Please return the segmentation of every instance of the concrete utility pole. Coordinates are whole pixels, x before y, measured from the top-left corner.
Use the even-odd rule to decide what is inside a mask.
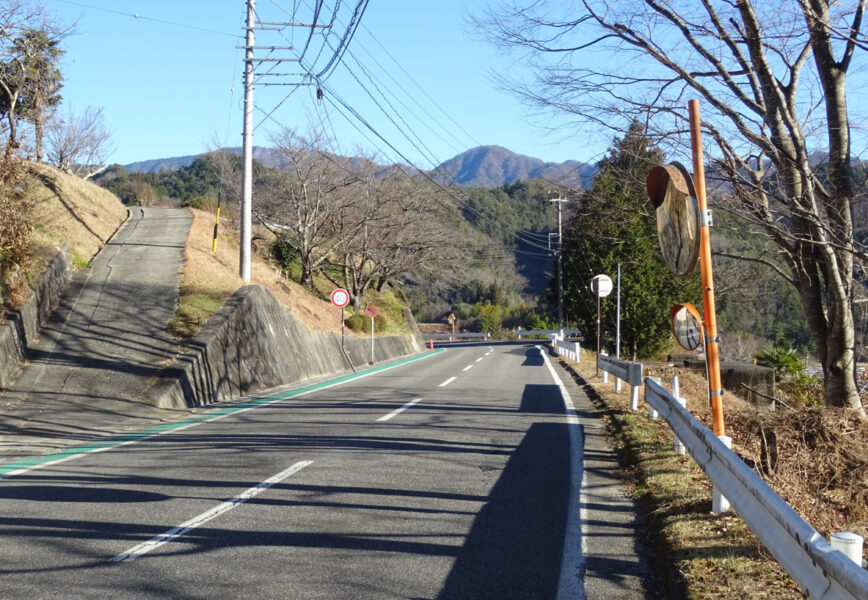
[[[246,27],[244,85],[243,154],[243,176],[242,183],[239,275],[245,283],[249,283],[251,279],[251,240],[252,218],[252,153],[253,119],[254,57],[254,42],[255,0],[247,0],[247,16]]]
[[[558,258],[558,329],[562,330],[564,326],[563,297],[563,286],[562,251],[563,247],[562,238],[562,204],[569,201],[565,198],[556,198],[549,201],[557,203],[558,209],[558,248],[557,252]]]
[[[249,283],[251,278],[252,196],[253,113],[254,109],[253,91],[257,78],[255,71],[257,64],[267,63],[300,62],[299,58],[278,56],[255,59],[254,54],[255,49],[266,49],[272,52],[279,51],[294,51],[293,47],[272,45],[256,47],[254,43],[254,32],[256,28],[266,31],[279,32],[288,27],[330,28],[330,25],[304,24],[297,22],[286,22],[260,21],[256,24],[255,0],[247,0],[246,39],[243,47],[245,51],[244,86],[244,108],[242,154],[242,163],[243,171],[242,178],[239,274],[245,283]],[[281,73],[264,72],[259,75],[259,79],[269,76],[275,77],[286,75]],[[280,83],[263,83],[263,85],[293,85]]]

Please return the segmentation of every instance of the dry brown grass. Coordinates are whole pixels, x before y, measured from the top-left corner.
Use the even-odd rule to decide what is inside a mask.
[[[182,295],[205,308],[197,315],[195,308],[188,317],[180,316],[186,323],[175,323],[174,331],[180,335],[188,336],[194,333],[227,297],[244,284],[239,275],[239,242],[234,231],[221,226],[216,253],[212,252],[214,215],[197,209],[189,209],[193,215],[193,223],[185,248],[185,264],[182,285]],[[311,329],[340,333],[340,311],[329,302],[312,295],[299,285],[281,277],[279,271],[267,263],[265,259],[254,252],[251,261],[251,283],[262,285],[267,288],[304,323]],[[346,335],[355,335],[347,329]],[[185,301],[182,297],[182,311]]]
[[[115,196],[93,184],[60,172],[46,165],[23,161],[20,164],[26,178],[24,205],[29,206],[26,216],[31,229],[25,255],[20,255],[5,282],[3,301],[14,307],[27,298],[29,286],[34,282],[62,243],[66,243],[70,247],[75,267],[86,266],[93,257],[123,222],[127,214],[126,209]]]
[[[104,245],[127,217],[127,209],[116,196],[94,184],[56,170],[47,165],[36,163],[25,163],[33,176],[30,192],[34,203],[32,219],[35,230],[32,239],[35,255],[44,261],[55,253],[58,245],[64,242],[68,245],[79,267],[87,264]]]

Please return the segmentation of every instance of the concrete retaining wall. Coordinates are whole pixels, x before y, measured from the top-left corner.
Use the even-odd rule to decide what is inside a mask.
[[[40,327],[44,326],[53,309],[59,301],[61,295],[69,283],[73,269],[69,248],[63,244],[44,270],[35,288],[22,306],[18,310],[9,311],[0,326],[0,388],[7,388],[11,386],[17,373],[27,356],[29,343],[37,337]]]
[[[756,406],[774,410],[774,402],[768,398],[773,397],[775,393],[774,382],[774,369],[749,363],[735,362],[720,362],[722,384],[724,389],[740,396]],[[692,359],[683,361],[684,366],[705,372],[706,368],[705,362]],[[745,388],[746,386],[760,393],[756,394]]]
[[[327,376],[350,370],[367,364],[370,360],[370,338],[345,338],[346,356],[341,348],[341,335],[310,330],[262,286],[244,286],[234,293],[188,345],[190,350],[162,372],[156,382],[145,395],[145,399],[162,408],[181,408],[217,402],[255,393],[273,387]],[[375,338],[375,361],[380,362],[423,351],[421,345],[410,336],[392,336]]]

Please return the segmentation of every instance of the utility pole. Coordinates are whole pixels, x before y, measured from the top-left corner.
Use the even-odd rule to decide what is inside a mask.
[[[558,204],[558,247],[557,251],[558,261],[558,329],[563,331],[564,323],[563,298],[563,280],[562,257],[563,253],[562,230],[562,207],[563,203],[568,202],[567,198],[558,198],[549,200]]]
[[[255,0],[247,0],[247,18],[246,25],[244,87],[244,107],[242,156],[243,160],[243,174],[242,183],[239,275],[245,283],[249,283],[251,279],[251,240],[252,218],[252,151],[253,121],[254,53]]]
[[[297,21],[285,22],[257,21],[255,10],[255,0],[246,0],[247,12],[245,45],[241,48],[245,49],[244,68],[244,107],[242,153],[242,181],[239,274],[245,283],[249,283],[251,279],[252,202],[253,116],[254,107],[253,92],[256,81],[268,76],[278,77],[286,74],[267,71],[257,76],[255,72],[257,65],[264,63],[277,64],[285,62],[301,63],[299,58],[282,56],[254,58],[255,49],[268,50],[272,53],[276,51],[294,51],[293,46],[254,46],[254,30],[259,29],[265,31],[280,32],[287,27],[328,28],[332,25],[304,24]],[[262,83],[262,85],[306,85],[285,83]]]

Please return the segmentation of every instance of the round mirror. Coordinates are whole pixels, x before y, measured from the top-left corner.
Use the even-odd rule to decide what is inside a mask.
[[[646,180],[646,184],[649,196],[656,209],[658,236],[664,261],[669,269],[678,276],[690,274],[694,269],[699,255],[700,229],[699,211],[691,178],[685,167],[676,162],[663,166],[655,167]]]
[[[678,343],[687,350],[692,351],[698,348],[702,342],[702,320],[696,308],[692,304],[686,303],[673,306],[671,310],[671,320],[673,333]]]

